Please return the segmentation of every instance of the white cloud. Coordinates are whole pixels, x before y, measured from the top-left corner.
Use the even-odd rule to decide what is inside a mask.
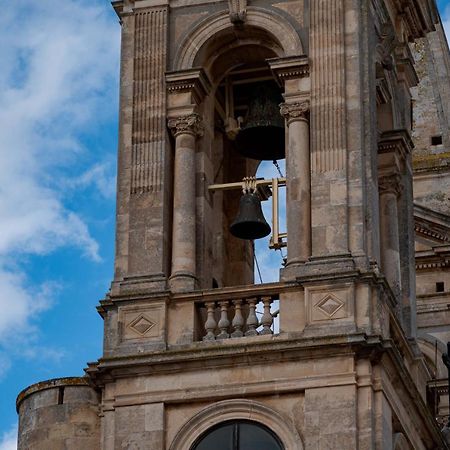
[[[68,180],[65,183],[68,188],[75,189],[83,189],[92,186],[104,197],[108,199],[114,198],[116,190],[116,177],[113,163],[110,161],[97,163],[79,176]]]
[[[17,450],[17,425],[15,425],[7,432],[3,433],[3,434],[0,441],[0,450]]]
[[[0,310],[0,346],[8,348],[9,334],[13,329],[16,337],[31,335],[33,318],[51,306],[53,299],[48,284],[33,287],[21,263],[21,258],[35,254],[44,255],[64,246],[76,247],[87,257],[93,260],[100,260],[98,244],[90,233],[84,217],[66,206],[67,191],[63,186],[71,186],[75,191],[95,182],[104,195],[110,196],[110,171],[98,164],[91,168],[82,167],[82,157],[88,153],[81,137],[117,113],[111,106],[111,97],[116,90],[119,25],[106,14],[110,6],[86,0],[41,0],[37,3],[26,0],[15,0],[4,5],[0,17],[1,60],[0,81],[0,159]],[[4,354],[0,358],[0,372],[7,370],[10,362]],[[47,353],[38,351],[28,339],[28,356]],[[49,350],[47,357],[55,358],[54,350]]]

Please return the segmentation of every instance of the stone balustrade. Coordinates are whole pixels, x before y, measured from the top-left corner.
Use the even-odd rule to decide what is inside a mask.
[[[262,335],[271,335],[279,328],[276,320],[279,314],[278,304],[279,294],[271,294],[257,296],[215,300],[207,301],[199,305],[205,333],[202,339],[204,341],[210,341]]]

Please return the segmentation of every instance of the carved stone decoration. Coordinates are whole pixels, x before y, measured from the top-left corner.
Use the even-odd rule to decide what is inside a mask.
[[[380,38],[381,42],[377,46],[378,58],[383,68],[389,71],[393,70],[394,66],[393,53],[397,45],[399,44],[395,34],[395,30],[391,24],[385,23],[382,28]]]
[[[287,120],[288,124],[293,121],[300,120],[308,121],[309,119],[310,103],[308,99],[304,101],[290,104],[284,103],[280,105],[280,112],[283,117]]]
[[[343,302],[335,296],[331,294],[328,294],[314,306],[327,316],[331,319],[344,305],[344,302]]]
[[[128,325],[132,330],[136,332],[142,336],[145,336],[149,330],[155,326],[155,322],[148,318],[144,315],[140,315],[135,319]]]
[[[399,196],[403,190],[403,185],[401,182],[401,176],[397,173],[392,173],[394,174],[384,175],[380,176],[378,181],[380,194],[389,193],[396,194],[394,195]]]
[[[204,130],[202,119],[200,115],[196,113],[193,113],[188,115],[175,118],[168,119],[168,125],[174,137],[178,136],[180,134],[190,134],[199,137],[203,136]]]
[[[229,8],[229,13],[230,21],[235,25],[242,25],[246,21],[247,9],[246,11],[247,5],[247,0],[228,0]]]

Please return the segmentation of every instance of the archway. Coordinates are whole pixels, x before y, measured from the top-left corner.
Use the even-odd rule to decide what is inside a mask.
[[[222,423],[206,431],[194,444],[190,450],[252,450],[256,448],[259,450],[284,450],[279,438],[268,428],[256,422],[241,420],[235,420]]]

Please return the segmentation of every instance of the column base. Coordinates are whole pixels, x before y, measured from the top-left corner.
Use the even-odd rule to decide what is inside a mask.
[[[169,289],[173,292],[188,292],[195,291],[198,287],[198,280],[192,273],[186,272],[176,272],[170,276],[169,281]]]
[[[337,255],[331,255],[316,257],[310,257],[308,261],[303,262],[299,260],[288,262],[285,268],[281,270],[281,281],[291,281],[296,280],[300,281],[304,278],[326,276],[337,274],[337,275],[345,273],[353,272],[358,269],[354,260],[350,254],[341,254]]]
[[[117,296],[135,294],[143,294],[151,292],[154,293],[167,291],[167,277],[162,273],[151,274],[134,276],[125,277],[121,280],[114,280],[111,285],[110,294],[112,297]]]

